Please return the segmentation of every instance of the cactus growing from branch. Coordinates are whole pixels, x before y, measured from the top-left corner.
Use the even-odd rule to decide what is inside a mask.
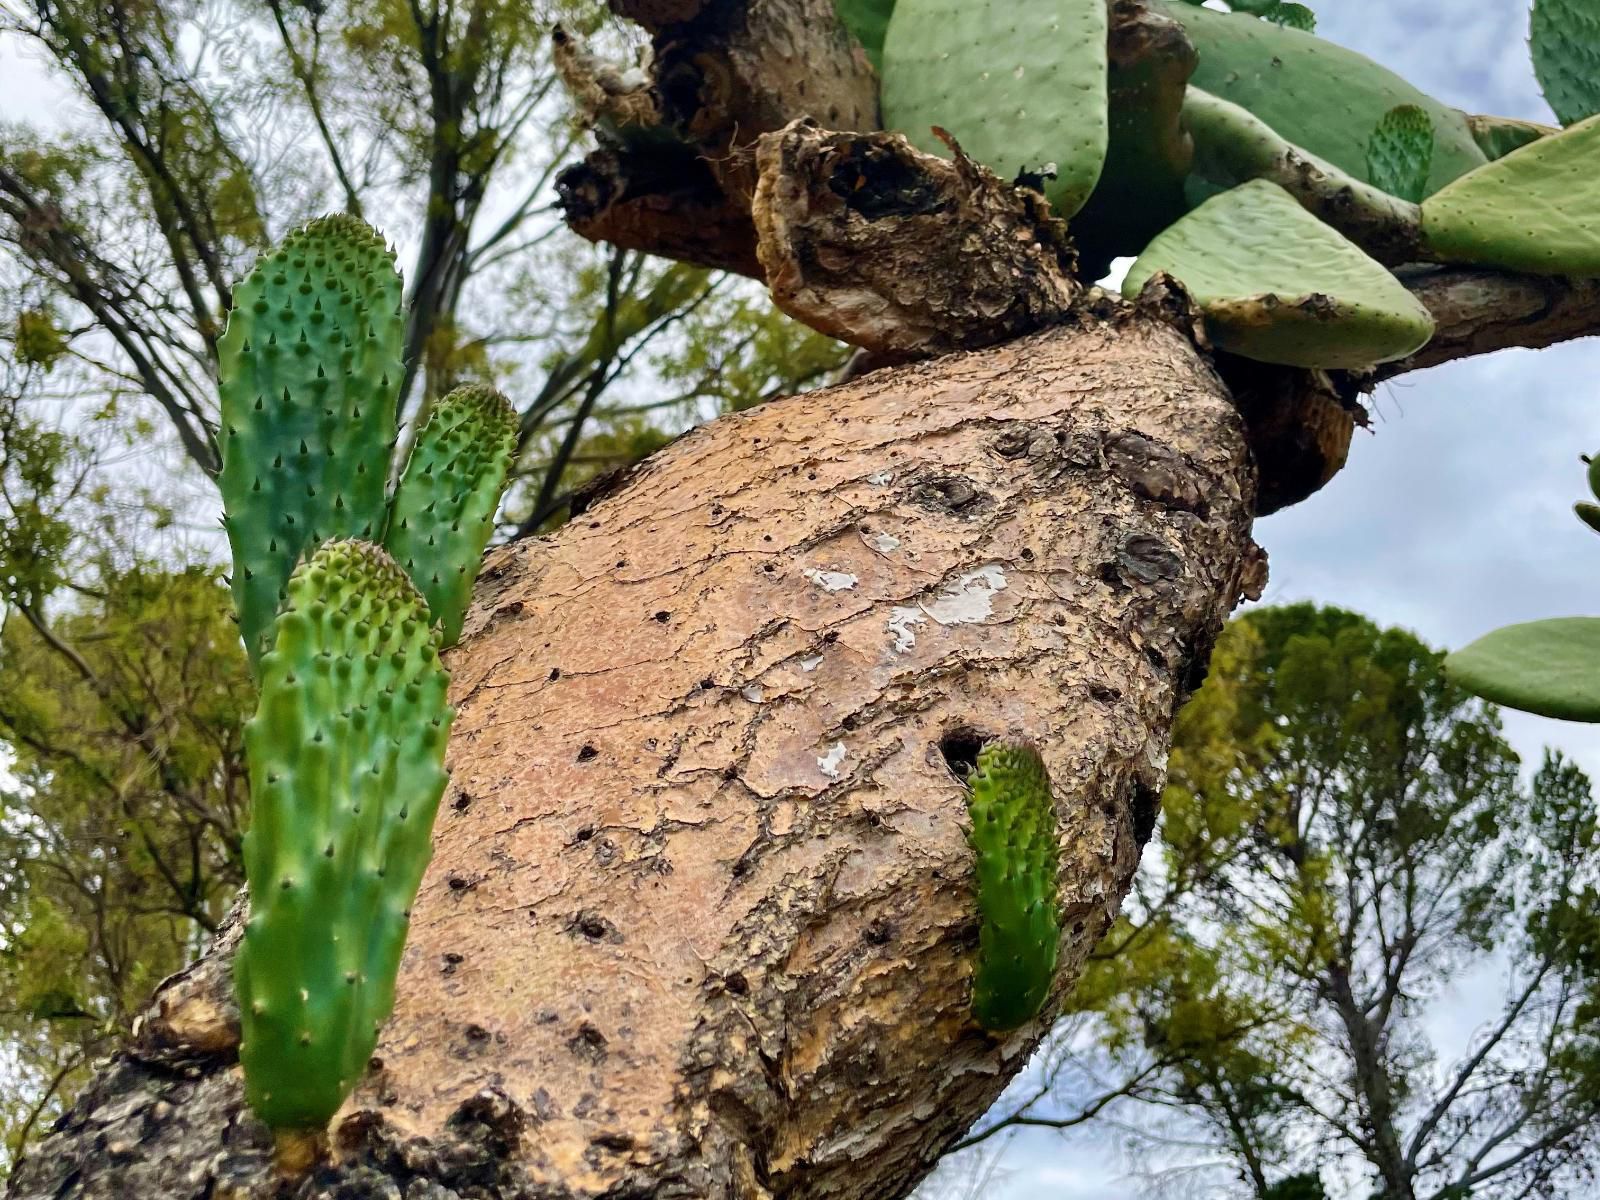
[[[1412,203],[1420,202],[1424,197],[1431,168],[1435,140],[1431,118],[1423,109],[1414,105],[1399,105],[1385,114],[1374,129],[1367,148],[1367,177],[1371,184],[1394,196]]]
[[[978,906],[981,917],[979,951],[974,973],[972,1013],[983,1029],[998,1033],[1012,1030],[1034,1017],[1044,1005],[1053,982],[1061,931],[1057,899],[1057,824],[1048,773],[1038,751],[1027,745],[991,743],[978,752],[976,771],[967,779]]]
[[[419,433],[396,491],[384,544],[421,591],[448,647],[457,641],[481,558],[493,529],[493,520],[516,449],[518,430],[517,416],[506,397],[485,386],[467,386],[453,391],[435,405]]]
[[[236,288],[228,326],[218,346],[225,523],[234,559],[232,586],[245,645],[253,667],[262,657],[291,570],[304,552],[326,538],[377,537],[382,530],[401,364],[400,280],[391,253],[376,233],[356,218],[340,214],[309,222],[263,258]]]
[[[259,709],[245,729],[253,812],[243,851],[253,902],[233,968],[242,1022],[241,1056],[250,1104],[269,1125],[292,1134],[321,1130],[364,1071],[380,1026],[390,1010],[412,902],[431,853],[430,831],[446,778],[442,760],[453,712],[446,701],[448,676],[439,660],[439,640],[420,594],[386,552],[366,542],[327,542],[291,575],[271,650],[262,655]]]

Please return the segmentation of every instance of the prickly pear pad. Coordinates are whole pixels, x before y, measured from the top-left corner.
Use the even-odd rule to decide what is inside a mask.
[[[311,221],[262,258],[235,290],[227,329],[218,345],[223,470],[219,479],[234,562],[232,586],[243,638],[253,667],[259,664],[288,576],[304,550],[325,539],[380,535],[385,509],[388,466],[395,435],[395,407],[401,376],[400,278],[382,238],[361,220],[342,214]]]
[[[1450,185],[1424,202],[1422,210],[1424,236],[1430,248],[1444,259],[1543,274],[1584,276],[1600,274],[1600,119],[1597,115],[1553,136],[1537,139]]]
[[[1600,9],[1590,0],[1533,0],[1530,24],[1530,48],[1535,72],[1547,102],[1563,125],[1570,126],[1600,112]]]
[[[502,394],[483,386],[466,386],[449,393],[434,408],[419,433],[395,496],[384,544],[422,592],[446,646],[456,643],[516,449],[519,422],[509,401]]]
[[[327,1123],[362,1074],[390,1008],[412,903],[431,852],[430,830],[446,780],[443,758],[453,713],[446,700],[448,681],[422,598],[386,552],[365,542],[327,542],[291,576],[273,647],[262,657],[259,708],[244,730],[254,813],[242,847],[252,906],[233,966],[242,1024],[241,1056],[250,1105],[274,1129],[318,1129]]]
[[[886,127],[904,132],[919,148],[945,155],[949,150],[930,132],[934,125],[950,131],[965,152],[1008,180],[1023,172],[1039,172],[1054,163],[1054,178],[1044,180],[1044,193],[1060,216],[1070,217],[1085,203],[1100,175],[1108,148],[1107,63],[1108,18],[1106,0],[1029,0],[1025,3],[973,2],[969,0],[897,0],[884,43],[882,100]]]
[[[1262,361],[1305,367],[1358,368],[1412,354],[1426,343],[1434,330],[1431,314],[1384,267],[1300,206],[1284,189],[1268,181],[1254,180],[1210,199],[1154,239],[1127,274],[1122,292],[1134,297],[1155,272],[1164,271],[1181,281],[1200,305],[1213,341],[1220,347]]]
[[[1473,137],[1464,114],[1427,96],[1402,78],[1360,54],[1316,36],[1241,13],[1222,13],[1188,4],[1154,1],[1152,8],[1182,25],[1200,57],[1192,84],[1249,110],[1286,140],[1330,162],[1356,178],[1365,178],[1368,140],[1380,119],[1398,105],[1416,105],[1429,116],[1436,138],[1427,189],[1430,193],[1487,161]]]
[[[999,1033],[1015,1028],[1039,1013],[1053,981],[1060,936],[1060,919],[1057,903],[1057,827],[1048,774],[1039,753],[1029,746],[993,743],[979,752],[976,771],[969,779],[970,840],[976,857],[977,898],[982,920],[972,1003],[973,1015],[985,1029]]]

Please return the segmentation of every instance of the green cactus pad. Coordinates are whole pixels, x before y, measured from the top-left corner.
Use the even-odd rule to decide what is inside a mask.
[[[459,639],[464,616],[516,449],[518,433],[517,416],[505,396],[485,386],[467,386],[451,392],[435,406],[419,433],[395,495],[384,545],[423,593],[446,647]]]
[[[843,24],[862,46],[875,70],[882,71],[883,46],[889,22],[895,7],[895,0],[835,0],[835,9]]]
[[[1305,367],[1354,368],[1402,357],[1421,349],[1433,332],[1430,313],[1380,264],[1302,208],[1283,188],[1257,179],[1210,199],[1155,239],[1127,273],[1123,294],[1135,297],[1152,275],[1162,270],[1182,282],[1201,307],[1211,337],[1219,347],[1262,361]]]
[[[262,258],[236,288],[227,328],[218,345],[222,459],[220,482],[234,564],[232,586],[242,634],[253,668],[260,663],[286,581],[303,551],[325,539],[379,535],[384,517],[389,457],[395,437],[395,407],[401,374],[400,278],[380,236],[358,219],[344,214],[311,221]]]
[[[430,831],[446,778],[442,760],[453,713],[446,700],[448,680],[421,596],[385,551],[362,541],[325,542],[290,578],[272,649],[262,656],[259,707],[244,731],[254,813],[242,847],[252,906],[234,962],[247,1098],[259,1117],[278,1130],[310,1130],[324,1126],[364,1072],[380,1026],[389,1014],[412,903],[431,852]]]
[[[1530,26],[1530,46],[1535,73],[1547,101],[1563,125],[1572,125],[1600,113],[1600,7],[1591,0],[1534,0]]]
[[[1390,110],[1378,123],[1369,141],[1367,157],[1367,176],[1372,185],[1396,197],[1415,203],[1423,199],[1430,171],[1435,139],[1431,120],[1425,111],[1415,105],[1403,105]]]
[[[1442,259],[1543,274],[1581,276],[1600,275],[1600,137],[1600,117],[1593,117],[1555,135],[1537,140],[1458,180],[1422,204],[1423,232],[1430,249]]]
[[[904,132],[917,146],[934,153],[949,153],[930,131],[934,125],[948,130],[967,153],[1006,179],[1053,169],[1042,190],[1060,216],[1070,217],[1085,203],[1100,175],[1107,151],[1107,8],[1105,0],[1033,0],[1018,4],[961,0],[898,0],[885,39],[882,97],[886,127]]]
[[[980,941],[971,1007],[976,1021],[987,1030],[1000,1033],[1018,1027],[1036,1015],[1045,1003],[1053,981],[1061,930],[1057,899],[1057,823],[1048,774],[1039,753],[1029,746],[990,744],[979,752],[976,772],[969,778],[970,841],[974,851],[978,906],[981,914]]]
[[[1248,109],[1288,141],[1328,161],[1355,178],[1365,178],[1368,139],[1383,116],[1398,105],[1415,105],[1428,114],[1437,138],[1427,189],[1430,193],[1487,161],[1473,137],[1463,114],[1436,101],[1366,57],[1308,33],[1242,14],[1153,0],[1151,7],[1183,25],[1200,57],[1192,84]]]
[[[1560,132],[1557,128],[1533,122],[1485,115],[1468,115],[1467,121],[1474,138],[1489,161],[1498,159],[1531,142]]]
[[[1495,703],[1544,716],[1582,722],[1600,722],[1600,617],[1572,617],[1536,621],[1498,629],[1445,658],[1445,669],[1461,686]]]

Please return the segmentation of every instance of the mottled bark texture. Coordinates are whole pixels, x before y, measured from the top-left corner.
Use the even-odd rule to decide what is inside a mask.
[[[992,737],[1031,739],[1053,773],[1062,844],[1063,992],[1114,914],[1154,821],[1169,722],[1235,599],[1259,583],[1260,562],[1249,537],[1251,476],[1240,418],[1204,356],[1162,315],[1107,301],[1054,330],[997,348],[896,369],[718,421],[688,434],[559,534],[494,552],[453,668],[460,711],[450,751],[453,772],[390,1021],[369,1077],[336,1127],[337,1160],[296,1194],[353,1197],[899,1197],[994,1098],[1046,1029],[1046,1017],[1003,1039],[985,1035],[968,1016],[975,923],[963,788],[950,768]],[[16,1174],[13,1198],[267,1196],[265,1132],[241,1110],[223,937],[213,956],[164,989],[138,1037]]]

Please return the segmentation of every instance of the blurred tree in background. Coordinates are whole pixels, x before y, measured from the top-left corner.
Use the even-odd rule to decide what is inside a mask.
[[[1588,778],[1552,754],[1525,787],[1495,712],[1445,679],[1439,654],[1409,634],[1336,609],[1299,605],[1256,610],[1234,621],[1218,643],[1207,682],[1178,718],[1159,828],[1125,913],[1074,992],[1054,1046],[1012,1107],[999,1109],[966,1140],[972,1146],[1023,1125],[1125,1137],[1166,1181],[1258,1200],[1451,1200],[1592,1195],[1600,1115],[1600,823]],[[1440,1051],[1441,1035],[1465,1044],[1459,1053]]]
[[[109,1050],[159,978],[183,964],[220,917],[240,879],[237,852],[246,801],[239,766],[240,725],[250,702],[220,563],[214,357],[233,284],[261,250],[303,219],[340,208],[365,216],[398,245],[408,298],[406,417],[461,381],[490,380],[509,394],[522,415],[522,452],[502,520],[506,537],[559,524],[575,487],[640,458],[699,420],[823,381],[844,362],[842,348],[775,313],[757,288],[706,271],[581,242],[557,220],[553,179],[579,136],[547,51],[557,22],[626,54],[640,51],[594,0],[117,0],[8,0],[0,5],[3,49],[44,64],[64,96],[0,127],[0,1175],[22,1141],[48,1124],[96,1054]]]

